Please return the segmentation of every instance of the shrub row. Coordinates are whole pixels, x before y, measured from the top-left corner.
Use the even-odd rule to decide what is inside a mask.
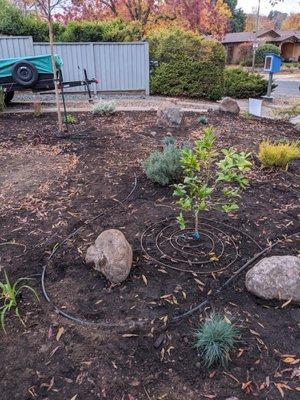
[[[268,83],[266,79],[259,74],[256,74],[245,71],[240,68],[227,68],[224,72],[224,95],[227,96],[237,98],[241,98],[258,97],[262,95],[266,94],[267,90]],[[275,87],[275,85],[272,86]]]

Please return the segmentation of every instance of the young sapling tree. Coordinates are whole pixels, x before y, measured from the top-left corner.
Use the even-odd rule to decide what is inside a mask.
[[[245,175],[251,168],[250,153],[241,152],[239,153],[232,149],[226,149],[220,150],[224,156],[220,161],[219,152],[215,150],[214,145],[216,138],[211,127],[204,129],[202,138],[195,141],[193,148],[184,148],[182,151],[181,163],[184,177],[183,183],[174,185],[175,189],[173,195],[180,198],[177,202],[182,211],[191,211],[194,213],[195,223],[195,227],[193,235],[194,239],[200,239],[199,226],[199,213],[203,211],[208,211],[214,209],[223,211],[227,213],[231,212],[239,208],[236,201],[240,196],[241,190],[245,188],[249,183]],[[185,229],[185,220],[182,212],[177,218],[180,229]]]

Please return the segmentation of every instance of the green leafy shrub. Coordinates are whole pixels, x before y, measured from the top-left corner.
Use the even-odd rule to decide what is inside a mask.
[[[238,209],[238,205],[234,200],[240,197],[241,189],[245,188],[248,184],[248,180],[244,174],[249,171],[251,166],[249,159],[250,155],[243,152],[238,153],[231,149],[223,149],[222,152],[225,157],[218,161],[218,153],[214,149],[215,136],[210,126],[203,131],[203,136],[200,140],[196,140],[193,148],[184,148],[182,151],[181,163],[183,171],[183,183],[176,184],[173,195],[179,198],[177,205],[184,211],[193,211],[195,218],[195,227],[194,238],[199,240],[200,236],[198,229],[198,216],[199,212],[207,211],[213,209],[218,209],[228,213]],[[185,229],[185,220],[182,213],[176,218],[181,229]]]
[[[280,55],[280,48],[273,44],[271,44],[265,43],[258,47],[255,53],[255,64],[258,66],[264,65],[265,57],[268,53],[274,53],[278,55]]]
[[[177,96],[185,96],[215,100],[220,99],[223,93],[223,73],[225,65],[225,52],[223,46],[217,41],[206,39],[195,33],[175,28],[167,29],[163,28],[150,32],[147,38],[150,45],[150,59],[158,62],[151,75],[151,90],[153,94],[159,94]]]
[[[24,325],[24,323],[20,315],[18,305],[19,299],[21,294],[23,290],[27,290],[33,293],[38,301],[39,298],[36,292],[33,288],[26,284],[21,284],[30,280],[30,278],[22,278],[18,279],[15,283],[10,283],[8,276],[4,271],[5,278],[5,282],[0,282],[0,299],[1,303],[0,310],[0,327],[5,331],[5,321],[6,313],[14,309],[16,315]]]
[[[180,181],[182,175],[181,158],[182,153],[182,149],[177,146],[174,138],[170,137],[166,137],[163,142],[164,146],[162,151],[156,151],[149,156],[144,162],[143,166],[145,172],[147,176],[152,182],[157,183],[163,186],[169,185],[172,183]]]
[[[262,164],[266,167],[286,167],[289,162],[295,159],[300,157],[300,148],[299,143],[295,142],[289,142],[273,143],[268,141],[264,141],[260,143],[258,157]]]
[[[224,95],[235,98],[241,98],[258,97],[263,95],[267,93],[268,82],[261,75],[248,72],[240,68],[226,68],[224,74]],[[273,84],[273,88],[277,87]]]
[[[64,122],[67,124],[75,124],[77,121],[76,117],[70,114],[67,114],[64,118]]]
[[[214,365],[219,364],[225,367],[230,359],[230,352],[235,349],[239,338],[239,331],[235,325],[231,323],[228,318],[218,314],[213,314],[195,331],[196,342],[195,346],[200,352],[206,366],[209,368]]]
[[[103,102],[95,104],[92,109],[92,114],[97,115],[103,116],[106,115],[110,115],[114,113],[115,111],[116,105],[114,101],[109,101],[111,102]]]
[[[107,21],[77,21],[69,22],[60,37],[61,41],[78,42],[99,42],[103,41],[108,42],[141,40],[142,34],[142,29],[138,22],[125,22],[118,18]]]

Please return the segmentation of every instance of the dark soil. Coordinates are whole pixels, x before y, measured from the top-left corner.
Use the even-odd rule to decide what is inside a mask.
[[[39,291],[41,300],[38,304],[28,292],[23,293],[20,310],[26,327],[11,313],[6,320],[6,335],[1,331],[0,353],[1,357],[1,400],[27,400],[31,399],[76,400],[106,399],[111,400],[180,400],[225,399],[233,395],[241,399],[299,399],[300,309],[291,303],[263,301],[249,294],[244,287],[245,271],[227,288],[216,296],[216,291],[242,265],[273,240],[299,231],[298,210],[299,168],[286,171],[261,169],[255,155],[260,141],[264,139],[298,139],[296,131],[289,125],[278,121],[247,119],[210,113],[207,121],[215,127],[218,148],[232,146],[239,150],[253,152],[254,167],[250,175],[251,185],[242,197],[240,209],[232,217],[215,212],[207,213],[201,222],[203,260],[185,256],[167,241],[157,240],[164,257],[155,246],[156,235],[169,225],[165,232],[167,237],[177,230],[174,220],[177,211],[169,188],[162,188],[153,184],[144,176],[141,163],[150,152],[160,146],[161,140],[168,132],[156,125],[154,113],[120,113],[110,117],[103,118],[82,114],[66,134],[58,134],[54,114],[35,118],[29,115],[6,115],[1,117],[0,136],[1,222],[0,243],[0,269],[5,268],[13,281],[20,277],[41,273],[43,266],[47,265],[46,290],[53,304],[49,304],[42,295],[39,275],[31,284]],[[194,346],[193,331],[211,310],[221,311],[241,327],[242,339],[227,368],[206,369]],[[129,278],[122,284],[114,287],[83,261],[86,249],[104,229],[117,228],[124,232],[134,251],[134,264]],[[168,130],[182,142],[200,137],[202,129],[197,122],[198,116],[188,114],[181,129]],[[298,254],[295,234],[268,253],[273,255]],[[205,310],[172,324],[172,317],[190,309],[207,298],[211,300]],[[88,220],[103,212],[107,211],[58,248],[57,244]],[[75,323],[56,313],[54,307],[83,320],[85,324]],[[134,186],[136,178],[136,187],[128,201],[122,203]],[[51,260],[47,260],[52,250],[57,248]],[[209,259],[213,254],[219,261]],[[216,248],[211,250],[212,241]]]

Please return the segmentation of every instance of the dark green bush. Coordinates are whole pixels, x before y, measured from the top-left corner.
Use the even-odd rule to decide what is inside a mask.
[[[174,138],[170,137],[166,137],[163,142],[164,146],[163,151],[156,151],[149,156],[144,162],[144,170],[147,176],[152,182],[157,183],[163,186],[169,185],[169,184],[180,181],[182,170],[180,159],[181,159],[182,149],[177,146]]]
[[[240,68],[226,68],[224,74],[224,96],[227,96],[235,98],[241,98],[258,97],[262,95],[266,94],[267,90],[268,83],[266,79],[260,75],[252,73],[245,71]],[[275,85],[272,86],[275,87]]]
[[[268,53],[274,53],[278,55],[280,55],[280,49],[276,45],[265,43],[267,44],[263,44],[257,48],[255,55],[255,64],[258,66],[260,66],[264,64],[265,57],[267,54]]]
[[[110,42],[139,40],[142,35],[142,30],[138,23],[129,23],[125,22],[120,19],[115,19],[108,21],[81,21],[69,22],[66,27],[60,38],[61,41],[72,42],[94,42],[103,41]]]
[[[223,86],[223,74],[225,63],[225,52],[223,46],[217,41],[205,39],[197,34],[192,32],[182,30],[178,28],[173,28],[169,29],[163,28],[150,33],[147,39],[150,45],[150,59],[158,62],[158,65],[153,71],[151,78],[151,90],[153,94],[160,94],[176,96],[184,96],[216,100],[222,98]]]

